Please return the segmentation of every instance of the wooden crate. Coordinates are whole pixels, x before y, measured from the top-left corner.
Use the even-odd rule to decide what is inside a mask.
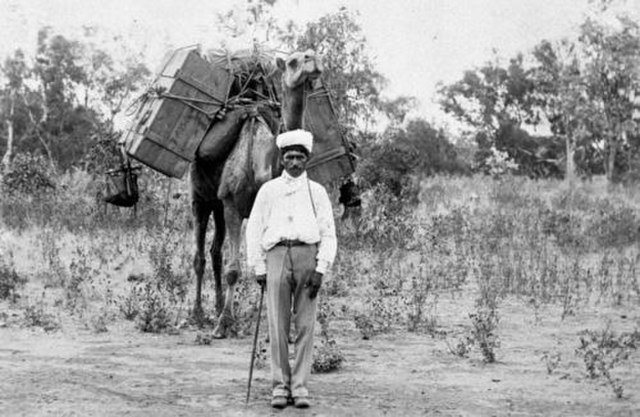
[[[185,173],[216,114],[222,107],[227,99],[233,79],[232,75],[223,68],[215,67],[201,56],[197,49],[178,49],[168,57],[145,98],[140,105],[123,137],[127,154],[155,170],[172,177],[181,178]]]
[[[312,91],[307,95],[305,111],[303,117],[303,129],[310,131],[313,135],[313,152],[307,166],[307,173],[310,179],[325,184],[351,174],[355,171],[355,163],[348,150],[348,145],[341,130],[329,93],[320,82],[316,82]]]

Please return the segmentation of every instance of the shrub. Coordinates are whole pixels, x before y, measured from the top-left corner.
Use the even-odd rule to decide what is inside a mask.
[[[19,275],[11,262],[6,262],[4,258],[0,258],[0,300],[10,299],[14,303],[19,297],[18,290],[26,284],[27,279]]]
[[[336,344],[335,340],[331,340],[323,339],[319,347],[316,347],[314,351],[312,367],[312,372],[317,373],[326,373],[340,369],[344,360],[344,356]]]
[[[5,191],[10,194],[17,193],[33,196],[42,195],[56,188],[55,185],[51,164],[42,156],[25,153],[17,153],[13,159],[9,170],[5,174],[2,179],[2,185]]]
[[[495,332],[498,324],[498,317],[496,309],[482,308],[469,315],[472,322],[473,328],[471,334],[471,340],[477,345],[481,352],[483,359],[486,363],[491,363],[495,362],[495,349],[500,346],[500,341]]]
[[[154,272],[154,276],[158,287],[168,294],[171,302],[183,301],[187,293],[190,280],[188,275],[180,275],[174,271],[173,262],[173,258],[177,251],[180,240],[180,236],[169,232],[163,232],[162,234],[154,236],[150,241],[149,256]]]
[[[60,326],[59,322],[55,316],[45,311],[44,307],[44,303],[37,304],[39,305],[33,304],[27,306],[24,311],[24,322],[27,327],[40,327],[47,331],[59,330]]]
[[[637,241],[640,236],[639,228],[640,222],[635,209],[621,201],[612,198],[598,199],[592,206],[590,219],[587,228],[586,234],[592,237],[599,246],[604,247],[615,247],[626,246]]]
[[[327,303],[321,299],[318,304],[318,309],[317,320],[321,327],[321,342],[320,346],[315,345],[314,350],[312,366],[312,372],[317,373],[327,373],[339,369],[344,361],[344,357],[336,342],[330,335],[330,321],[335,315],[335,311]]]
[[[640,331],[636,330],[630,333],[622,333],[617,335],[610,328],[609,324],[601,331],[584,330],[580,333],[580,345],[576,350],[576,354],[582,356],[588,376],[593,379],[605,377],[617,398],[622,398],[624,390],[620,380],[612,376],[611,372],[617,364],[627,360],[632,352],[637,350],[640,343]]]
[[[170,314],[159,290],[154,288],[151,283],[147,283],[142,296],[142,305],[137,322],[137,327],[144,332],[159,333],[168,329],[171,321]]]
[[[131,286],[130,290],[126,295],[118,297],[117,302],[118,307],[123,316],[127,320],[133,320],[137,317],[140,312],[140,301],[142,289],[136,286]]]
[[[365,198],[364,211],[357,220],[356,235],[356,244],[367,246],[380,250],[391,248],[405,247],[416,242],[412,235],[415,230],[413,215],[413,205],[409,203],[409,196],[396,197],[389,189],[381,185],[373,188]],[[419,194],[416,189],[415,195]]]

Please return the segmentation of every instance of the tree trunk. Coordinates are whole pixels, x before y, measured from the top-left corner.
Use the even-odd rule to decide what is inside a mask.
[[[40,122],[36,120],[35,116],[30,108],[28,103],[25,97],[23,97],[24,102],[26,106],[27,112],[37,138],[38,138],[44,149],[46,153],[50,163],[50,165],[54,173],[57,171],[51,151],[49,144],[45,140],[42,136],[39,128]],[[45,115],[48,113],[47,105],[43,104],[43,111]],[[40,120],[45,120],[44,117]]]
[[[574,183],[575,179],[575,162],[574,158],[576,145],[575,140],[570,134],[565,134],[566,152],[566,164],[565,179],[570,186]]]
[[[7,124],[7,145],[6,150],[1,162],[3,174],[9,170],[11,163],[13,147],[14,139],[14,122],[13,124],[15,109],[15,91],[11,89],[10,98],[9,116],[6,122]]]
[[[615,160],[617,152],[618,142],[619,142],[617,134],[609,137],[608,150],[608,154],[606,155],[605,168],[606,177],[609,184],[613,183],[615,176]]]

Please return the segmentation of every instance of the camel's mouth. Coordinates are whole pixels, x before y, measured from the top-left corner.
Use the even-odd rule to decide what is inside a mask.
[[[294,55],[286,62],[286,69],[284,77],[285,85],[289,88],[296,88],[302,85],[307,81],[313,81],[319,77],[323,70],[322,63],[318,56],[312,53],[304,53],[306,54]]]

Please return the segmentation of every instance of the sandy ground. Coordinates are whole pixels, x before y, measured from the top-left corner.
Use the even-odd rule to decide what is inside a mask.
[[[433,415],[444,416],[640,416],[640,353],[636,351],[630,360],[614,369],[613,374],[622,380],[626,397],[618,400],[604,381],[587,379],[581,359],[575,355],[579,331],[586,328],[601,328],[610,319],[618,331],[631,330],[640,323],[640,309],[591,309],[561,321],[559,311],[546,308],[538,321],[534,320],[532,310],[518,302],[506,303],[501,307],[500,336],[502,340],[497,363],[485,365],[475,353],[469,358],[460,358],[450,353],[443,338],[397,331],[363,341],[356,330],[343,325],[336,338],[347,360],[339,372],[312,375],[313,407],[303,411],[290,407],[282,411],[269,408],[269,365],[255,371],[252,400],[244,405],[252,338],[228,339],[201,346],[195,342],[198,330],[184,330],[178,335],[155,335],[140,333],[130,322],[119,321],[111,325],[107,333],[96,334],[67,323],[58,331],[47,333],[41,329],[23,328],[10,320],[21,312],[4,303],[0,308],[8,319],[0,330],[0,416],[215,416],[219,415],[242,416],[275,415],[354,416],[386,415],[393,416]],[[466,307],[458,300],[446,299],[441,302],[439,319],[452,338],[462,330]],[[561,354],[561,362],[550,375],[542,358],[544,351]]]

